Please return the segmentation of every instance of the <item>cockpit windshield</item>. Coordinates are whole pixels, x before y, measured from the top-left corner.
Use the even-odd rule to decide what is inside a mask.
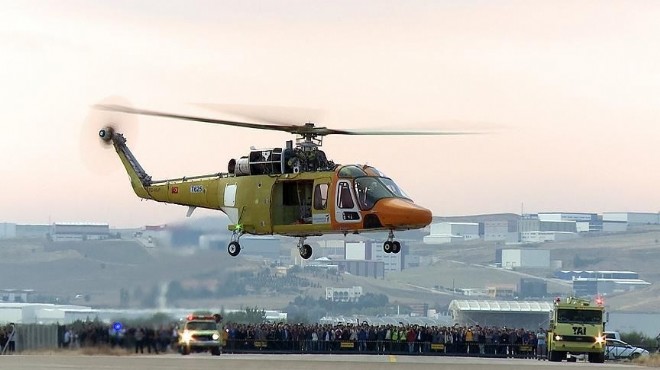
[[[370,210],[378,200],[385,198],[400,198],[411,199],[393,180],[385,176],[386,175],[374,167],[366,165],[347,165],[340,168],[337,173],[339,178],[354,178],[354,186],[359,205],[362,210]]]
[[[410,199],[410,198],[394,181],[389,178],[383,177],[381,177],[380,180],[388,189],[398,197],[400,197]]]
[[[346,165],[341,168],[338,172],[338,177],[345,178],[347,178],[363,176],[367,175],[367,173],[359,167],[355,165]]]
[[[399,197],[408,198],[392,180],[388,178],[376,177],[359,177],[355,179],[355,189],[359,204],[361,209],[366,210],[373,208],[377,201],[384,198],[392,198]]]

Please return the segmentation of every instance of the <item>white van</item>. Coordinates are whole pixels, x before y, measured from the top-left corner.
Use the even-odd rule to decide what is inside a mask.
[[[615,339],[620,341],[621,340],[620,333],[617,331],[605,331],[603,334],[605,335],[606,339]]]

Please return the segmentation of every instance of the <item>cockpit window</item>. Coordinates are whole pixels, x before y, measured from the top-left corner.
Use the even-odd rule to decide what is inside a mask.
[[[379,180],[393,193],[398,197],[410,199],[410,198],[394,181],[389,178],[383,177],[379,178]]]
[[[371,176],[382,177],[387,177],[385,174],[376,168],[371,166],[365,165],[363,168],[366,173]]]
[[[403,198],[410,199],[390,178],[374,177],[357,177],[354,182],[356,195],[361,209],[366,210],[371,210],[378,200],[385,198]]]
[[[342,167],[338,172],[338,177],[343,178],[352,178],[357,177],[364,176],[368,175],[362,169],[357,166],[353,165],[349,165]]]

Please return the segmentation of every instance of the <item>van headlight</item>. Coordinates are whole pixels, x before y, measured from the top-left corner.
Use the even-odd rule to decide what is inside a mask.
[[[212,336],[213,341],[214,340],[218,340],[219,339],[219,335],[216,333],[215,332]]]
[[[606,337],[604,336],[597,336],[596,339],[596,343],[601,344],[605,343],[606,341]]]
[[[184,331],[182,335],[182,340],[188,344],[191,341],[192,337],[192,333],[188,332],[189,331]]]
[[[564,338],[560,335],[555,335],[554,338],[556,341],[560,341]]]

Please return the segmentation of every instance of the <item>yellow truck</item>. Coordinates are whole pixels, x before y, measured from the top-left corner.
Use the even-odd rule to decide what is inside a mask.
[[[590,300],[570,297],[565,300],[556,299],[551,315],[550,326],[548,333],[547,343],[548,359],[555,362],[559,362],[565,359],[569,361],[576,361],[578,357],[585,356],[590,363],[603,363],[605,359],[606,339],[604,332],[604,307],[600,304],[591,304]]]

